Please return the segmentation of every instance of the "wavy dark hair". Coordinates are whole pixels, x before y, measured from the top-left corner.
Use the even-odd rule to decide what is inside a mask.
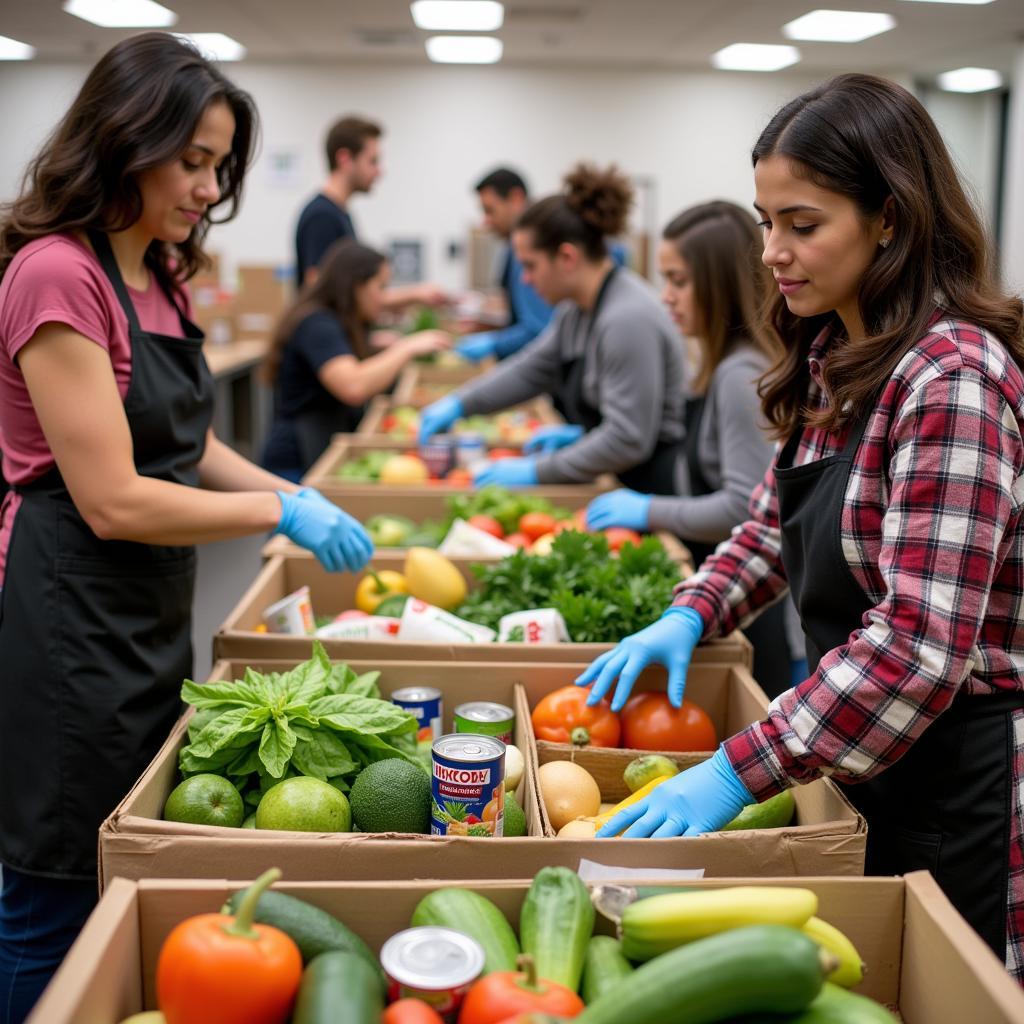
[[[771,276],[761,260],[762,242],[757,224],[751,214],[734,203],[718,200],[691,207],[676,216],[663,230],[663,239],[671,243],[688,265],[701,326],[700,339],[701,363],[690,388],[696,393],[705,393],[715,370],[736,343],[741,342],[751,345],[774,361],[782,354],[775,333],[762,322],[761,312],[770,290]]]
[[[362,361],[369,353],[366,335],[368,326],[359,315],[355,289],[375,276],[387,260],[383,254],[350,238],[345,238],[336,242],[327,250],[315,281],[307,282],[295,300],[282,316],[275,330],[262,370],[263,379],[272,386],[278,376],[285,347],[302,321],[315,312],[325,311],[333,315],[345,331],[356,357]]]
[[[907,352],[926,334],[927,324],[937,305],[946,313],[987,330],[1004,343],[1014,359],[1024,367],[1024,313],[1020,299],[1009,295],[998,285],[992,266],[992,251],[982,223],[967,196],[938,129],[924,107],[910,92],[890,81],[865,74],[843,74],[793,100],[775,114],[752,149],[752,164],[775,154],[790,158],[798,173],[817,186],[849,198],[866,220],[880,215],[891,198],[895,228],[890,246],[879,249],[859,285],[859,308],[866,336],[851,344],[834,312],[802,319],[789,311],[783,295],[775,293],[766,312],[767,320],[785,345],[785,355],[761,380],[759,389],[766,417],[777,438],[785,438],[805,424],[835,432],[848,415],[864,414]],[[833,347],[823,369],[828,408],[818,411],[807,409],[808,372],[807,357],[813,339],[825,325],[834,328]]]
[[[188,148],[202,115],[213,102],[225,102],[235,117],[235,130],[231,150],[218,169],[219,200],[212,207],[226,208],[225,215],[213,222],[208,209],[184,243],[173,244],[154,239],[145,255],[145,263],[171,292],[209,263],[201,247],[211,224],[231,220],[237,212],[245,174],[254,152],[259,119],[252,98],[234,85],[190,45],[167,33],[151,32],[130,37],[111,48],[92,69],[71,106],[27,168],[19,197],[0,209],[0,278],[20,249],[37,238],[59,232],[94,229],[114,232],[127,229],[142,216],[142,200],[137,181],[139,173],[173,162]]]

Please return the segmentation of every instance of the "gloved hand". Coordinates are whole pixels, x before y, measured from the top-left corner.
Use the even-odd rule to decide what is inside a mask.
[[[358,521],[311,488],[307,488],[295,494],[277,491],[282,507],[282,514],[275,532],[280,533],[297,544],[313,552],[324,567],[331,572],[347,570],[354,573],[362,569],[373,555],[373,543],[363,527]]]
[[[588,506],[586,520],[588,528],[595,530],[601,530],[611,527],[622,527],[635,530],[644,531],[649,528],[649,513],[652,496],[627,489],[618,489],[599,496]]]
[[[718,829],[727,824],[747,805],[756,801],[736,774],[721,746],[711,758],[658,785],[647,797],[622,810],[596,833],[598,838],[614,837],[625,828],[624,838],[693,836]]]
[[[576,442],[584,433],[583,427],[575,424],[559,424],[539,427],[533,433],[523,447],[524,453],[549,453]]]
[[[535,486],[538,482],[535,460],[531,458],[512,457],[500,459],[491,463],[476,473],[473,480],[474,485],[480,487],[493,484],[509,487]]]
[[[424,444],[435,434],[443,432],[464,415],[464,411],[461,399],[456,394],[449,394],[423,409],[420,415],[420,424],[418,438],[419,444]]]
[[[664,664],[668,669],[668,694],[671,705],[678,708],[682,704],[685,688],[686,674],[692,654],[704,632],[704,623],[699,614],[689,607],[672,607],[656,622],[619,642],[614,649],[598,657],[574,682],[580,686],[592,685],[587,704],[594,707],[606,694],[617,677],[619,681],[611,705],[612,710],[617,712],[623,707],[639,674],[651,663]]]
[[[497,340],[494,332],[481,332],[467,335],[454,346],[455,351],[467,361],[475,363],[496,354]]]

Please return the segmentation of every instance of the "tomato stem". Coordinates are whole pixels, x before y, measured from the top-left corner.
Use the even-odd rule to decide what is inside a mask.
[[[570,734],[570,741],[575,747],[580,747],[589,745],[591,739],[589,730],[586,727],[580,726],[573,728]]]
[[[275,867],[267,870],[248,888],[242,900],[237,913],[229,924],[225,925],[223,929],[226,934],[255,941],[260,935],[253,926],[254,919],[259,899],[267,888],[283,876],[280,869]]]

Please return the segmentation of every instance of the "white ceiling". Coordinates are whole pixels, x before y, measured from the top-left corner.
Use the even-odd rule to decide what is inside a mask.
[[[899,22],[894,30],[857,44],[798,43],[804,58],[793,70],[821,73],[850,70],[903,73],[925,78],[964,65],[990,66],[1009,73],[1015,50],[1024,45],[1024,0],[999,0],[983,6],[889,0],[690,0],[505,0],[506,23],[498,33],[505,43],[505,64],[642,67],[707,69],[709,54],[733,42],[782,43],[781,25],[819,6],[892,13]],[[179,15],[176,32],[225,32],[247,47],[250,60],[285,62],[383,61],[424,64],[424,33],[413,26],[407,0],[162,0]],[[132,30],[102,29],[62,12],[60,0],[0,0],[0,34],[32,44],[44,60],[91,60]]]

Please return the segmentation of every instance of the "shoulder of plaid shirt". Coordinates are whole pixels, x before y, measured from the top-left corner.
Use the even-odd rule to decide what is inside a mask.
[[[813,675],[772,702],[767,718],[725,741],[725,752],[741,780],[758,800],[821,775],[843,781],[866,780],[897,760],[964,686],[970,694],[1024,687],[1024,622],[1019,615],[1024,553],[1021,501],[1024,496],[1024,375],[998,339],[974,326],[934,314],[927,334],[902,359],[872,412],[847,483],[841,527],[842,548],[853,575],[875,603],[844,646],[826,653]],[[707,624],[705,638],[729,633],[788,590],[782,563],[773,464],[751,498],[750,518],[677,590],[673,605],[694,607]],[[839,452],[846,437],[808,429],[802,437],[793,463],[803,465]],[[825,403],[818,381],[829,338],[824,331],[812,345],[810,402]]]

